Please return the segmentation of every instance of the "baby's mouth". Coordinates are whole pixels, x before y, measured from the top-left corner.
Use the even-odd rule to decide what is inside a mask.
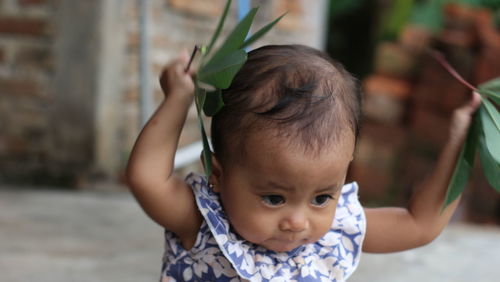
[[[275,241],[279,242],[279,244],[273,248],[274,251],[281,252],[287,252],[292,250],[298,247],[307,243],[308,242],[307,239],[290,240],[286,239],[279,239]]]
[[[284,245],[291,246],[289,245],[295,246],[294,248],[300,245],[305,244],[309,241],[305,238],[301,239],[283,239],[278,241],[282,242]]]
[[[280,241],[287,242],[285,243],[302,242],[307,242],[308,239],[303,236],[304,235],[303,233],[301,237],[299,234],[295,233],[296,234],[288,234],[288,236],[283,236]]]

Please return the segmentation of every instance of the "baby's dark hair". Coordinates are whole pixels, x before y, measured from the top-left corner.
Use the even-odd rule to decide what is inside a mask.
[[[349,129],[357,140],[361,121],[361,95],[356,79],[344,69],[342,65],[334,61],[325,53],[303,45],[269,45],[254,50],[248,53],[248,60],[235,77],[230,87],[222,92],[225,105],[213,118],[211,128],[212,142],[215,156],[221,161],[227,161],[229,157],[244,152],[245,138],[252,132],[272,129],[270,138],[282,138],[288,145],[301,147],[306,153],[321,154],[321,149],[344,136],[345,129]]]

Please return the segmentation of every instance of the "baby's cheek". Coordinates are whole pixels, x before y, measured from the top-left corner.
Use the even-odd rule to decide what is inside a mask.
[[[333,223],[333,222],[335,215],[335,210],[332,210],[334,211],[324,215],[322,215],[319,219],[318,217],[317,226],[314,238],[316,240],[318,240],[326,234],[330,229]]]
[[[245,217],[241,219],[238,223],[234,225],[236,232],[242,237],[250,242],[258,244],[268,239],[272,234],[272,223],[269,216],[265,217],[263,216],[259,216],[259,214],[254,212],[248,212]]]

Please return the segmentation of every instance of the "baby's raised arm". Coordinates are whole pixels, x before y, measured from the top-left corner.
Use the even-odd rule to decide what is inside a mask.
[[[193,194],[183,181],[173,174],[173,164],[180,134],[186,118],[188,110],[193,100],[194,85],[191,77],[192,73],[184,71],[188,63],[188,54],[184,53],[166,66],[159,80],[165,95],[164,99],[154,114],[142,130],[135,144],[129,160],[126,174],[128,183],[132,192],[145,212],[156,222],[179,236],[184,246],[193,244],[201,222],[201,216],[197,210]]]
[[[480,94],[474,93],[472,99],[465,105],[455,111],[452,119],[448,141],[441,152],[436,165],[429,177],[419,186],[408,205],[408,209],[400,208],[383,208],[365,209],[367,220],[367,228],[365,240],[363,244],[363,252],[389,252],[400,251],[424,245],[430,242],[440,234],[449,221],[458,204],[458,199],[453,202],[441,213],[447,189],[460,152],[461,146],[463,144],[474,113],[480,104]]]

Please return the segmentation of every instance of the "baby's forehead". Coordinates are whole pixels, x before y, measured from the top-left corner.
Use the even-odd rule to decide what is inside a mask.
[[[334,143],[322,147],[321,151],[315,152],[304,150],[305,148],[292,143],[282,138],[269,138],[268,132],[256,132],[247,137],[243,146],[242,154],[238,160],[237,167],[242,168],[251,178],[254,177],[267,181],[275,180],[275,182],[282,182],[288,179],[295,179],[297,183],[302,182],[304,186],[316,187],[324,186],[328,183],[340,183],[345,175],[353,155],[354,149],[354,138],[346,138]],[[304,177],[314,177],[318,181],[308,181],[301,178]]]
[[[315,143],[312,139],[310,143],[304,143],[295,132],[288,132],[270,127],[257,129],[253,128],[247,132],[240,142],[236,142],[231,145],[233,147],[231,151],[240,153],[241,160],[248,161],[256,156],[273,163],[283,154],[294,156],[299,160],[308,159],[312,161],[321,157],[321,156],[333,154],[343,158],[352,158],[354,151],[356,142],[354,133],[347,125],[342,131],[335,135],[336,138],[330,138],[321,143]],[[291,157],[290,160],[295,159]]]

